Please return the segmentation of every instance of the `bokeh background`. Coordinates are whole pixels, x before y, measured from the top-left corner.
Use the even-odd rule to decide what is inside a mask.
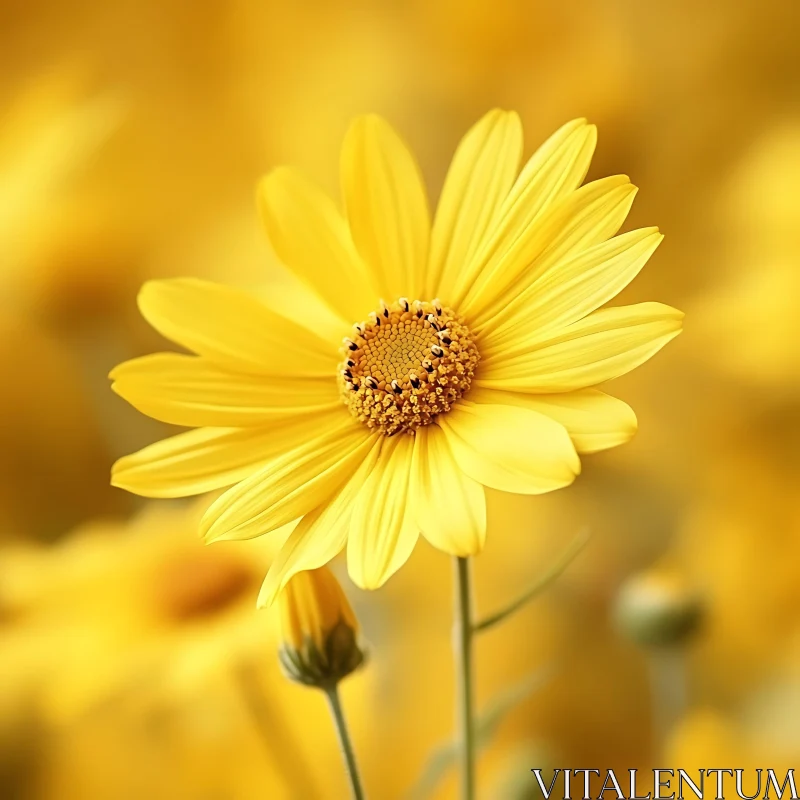
[[[612,391],[636,408],[641,429],[629,446],[587,458],[575,486],[538,499],[491,495],[489,544],[475,564],[479,611],[497,610],[550,567],[582,528],[591,529],[591,542],[540,599],[477,642],[478,702],[486,713],[479,787],[487,800],[531,799],[530,767],[790,767],[800,763],[800,93],[800,6],[793,0],[644,3],[628,0],[564,3],[539,0],[136,0],[0,0],[0,797],[45,800],[346,798],[333,731],[321,696],[286,682],[277,669],[274,616],[254,608],[270,555],[268,543],[201,546],[193,528],[203,504],[139,500],[107,485],[111,461],[167,433],[108,391],[107,373],[115,363],[165,346],[136,314],[136,288],[150,276],[194,275],[281,291],[283,277],[257,224],[253,200],[256,179],[274,165],[291,162],[336,192],[339,143],[352,115],[376,110],[396,125],[418,155],[434,199],[453,149],[465,129],[492,106],[518,109],[524,121],[528,153],[565,120],[584,115],[599,125],[599,147],[589,178],[624,172],[641,188],[628,225],[659,225],[667,239],[622,301],[660,300],[686,310],[685,333],[647,365],[614,383]],[[371,647],[371,663],[343,689],[368,790],[372,798],[455,797],[455,782],[446,748],[452,725],[450,622],[451,567],[446,557],[421,544],[409,564],[380,591],[366,595],[345,584]],[[620,586],[640,574],[677,586],[705,610],[697,634],[668,648],[641,647],[613,622]]]

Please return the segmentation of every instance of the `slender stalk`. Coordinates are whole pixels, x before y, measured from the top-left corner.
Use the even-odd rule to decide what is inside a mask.
[[[337,685],[333,686],[325,692],[328,700],[329,706],[335,725],[351,788],[352,800],[365,800],[352,743],[349,734],[340,700]]]
[[[475,623],[474,632],[482,632],[491,628],[503,621],[536,597],[560,576],[586,544],[590,536],[588,528],[579,533],[556,562],[528,588],[523,595],[501,610]]]
[[[687,705],[687,687],[685,654],[679,646],[670,648],[654,649],[649,654],[649,666],[651,690],[653,737],[657,756],[663,757],[665,745],[674,726],[684,713]]]
[[[475,732],[473,698],[473,671],[472,644],[473,634],[470,562],[468,558],[455,558],[455,574],[456,580],[455,601],[454,649],[458,681],[457,696],[461,775],[461,800],[475,800]]]

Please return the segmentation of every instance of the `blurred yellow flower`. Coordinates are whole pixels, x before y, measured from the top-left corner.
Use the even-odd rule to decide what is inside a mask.
[[[790,736],[786,737],[786,743],[778,746],[772,741],[766,744],[759,731],[746,714],[730,716],[708,707],[699,707],[685,716],[670,738],[663,761],[673,764],[679,764],[691,774],[701,769],[708,769],[710,764],[731,764],[745,771],[745,792],[752,793],[757,785],[766,788],[770,779],[766,773],[767,766],[775,771],[781,778],[786,775],[786,770],[793,767],[800,752],[795,739]],[[778,716],[788,723],[787,728],[796,730],[796,716],[791,715],[794,709],[784,707]],[[709,775],[706,779],[714,785],[717,781]],[[756,769],[765,773],[762,778],[754,773]],[[732,787],[735,779],[732,775],[727,782]]]
[[[128,525],[93,523],[53,547],[16,546],[0,552],[0,647],[4,654],[0,722],[17,731],[18,705],[29,710],[22,723],[38,726],[47,735],[36,756],[47,788],[41,797],[63,797],[64,787],[73,782],[80,797],[107,797],[108,786],[131,779],[143,794],[165,779],[174,796],[194,796],[192,786],[215,786],[228,797],[255,797],[259,790],[275,797],[322,796],[312,764],[333,766],[339,758],[332,741],[328,750],[309,722],[317,711],[312,698],[294,694],[282,679],[272,651],[278,640],[274,621],[252,608],[261,578],[272,557],[266,542],[209,551],[191,532],[198,522],[197,507],[149,507]],[[146,774],[130,776],[132,758],[147,764]],[[166,761],[154,760],[155,749],[170,754]],[[305,721],[302,726],[290,716],[298,711]]]
[[[22,298],[31,302],[29,281],[35,261],[50,245],[49,238],[60,223],[58,212],[66,205],[63,195],[71,179],[80,171],[120,124],[124,109],[120,99],[111,93],[86,98],[79,89],[81,81],[78,72],[62,65],[62,69],[43,74],[30,81],[4,111],[0,142],[0,284],[4,301]]]
[[[286,584],[278,599],[281,616],[281,634],[280,661],[287,676],[300,683],[321,687],[330,687],[355,670],[363,661],[364,655],[358,644],[358,623],[343,590],[334,576],[326,567],[298,573]]]
[[[699,708],[686,715],[674,732],[667,743],[664,760],[679,765],[688,771],[708,768],[708,764],[734,763],[738,766],[750,766],[751,760],[741,734],[734,723],[723,715],[708,708]]]
[[[198,355],[156,354],[126,362],[112,371],[113,389],[142,412],[163,421],[197,428],[117,461],[112,483],[146,496],[169,497],[195,494],[236,484],[210,506],[200,526],[206,540],[253,538],[300,519],[269,573],[261,599],[268,604],[295,572],[324,565],[347,544],[350,576],[362,588],[377,588],[407,560],[421,532],[440,550],[463,557],[481,551],[486,535],[484,487],[535,495],[569,485],[581,469],[578,455],[619,445],[633,435],[637,422],[629,406],[592,387],[637,368],[680,332],[682,312],[656,302],[598,310],[634,278],[663,238],[655,227],[617,235],[637,192],[624,175],[602,179],[581,187],[596,143],[596,129],[581,119],[562,126],[520,170],[523,131],[517,114],[494,110],[478,122],[459,144],[432,223],[425,189],[413,156],[388,124],[374,115],[356,119],[346,137],[340,157],[346,219],[320,190],[290,168],[277,169],[261,182],[258,200],[268,235],[279,258],[329,305],[331,314],[316,316],[311,305],[274,311],[254,296],[224,286],[188,279],[147,283],[139,297],[142,314],[159,332]]]
[[[225,548],[211,554],[191,533],[198,521],[198,508],[147,508],[128,523],[96,523],[85,525],[54,547],[20,547],[4,554],[1,573],[0,609],[27,630],[49,635],[53,631],[72,631],[74,647],[61,650],[57,672],[50,658],[42,665],[48,671],[48,708],[59,718],[68,718],[141,681],[144,675],[154,691],[182,692],[220,666],[255,656],[263,647],[263,640],[273,638],[263,619],[254,614],[251,607],[261,574],[271,561],[269,547]],[[87,654],[92,653],[93,669],[85,669]]]
[[[724,223],[730,232],[723,255],[727,276],[695,302],[699,341],[698,354],[705,357],[712,368],[725,371],[742,382],[794,391],[800,384],[800,338],[797,334],[797,299],[800,294],[800,270],[796,267],[800,248],[800,212],[796,197],[796,188],[800,179],[800,118],[791,118],[769,128],[745,153],[722,188],[722,208]]]
[[[800,584],[797,579],[797,561],[800,556],[800,505],[797,501],[798,472],[796,427],[797,409],[793,406],[746,420],[739,431],[730,427],[708,464],[703,494],[686,510],[676,540],[681,559],[697,585],[701,586],[708,602],[708,622],[697,655],[706,674],[712,675],[716,694],[730,699],[770,671],[784,642],[800,641]]]
[[[75,359],[67,344],[52,336],[31,318],[37,295],[35,272],[39,259],[48,246],[66,205],[65,191],[119,124],[123,108],[118,98],[110,93],[86,98],[78,89],[79,76],[63,68],[33,77],[0,107],[0,350],[0,371],[7,376],[0,399],[2,418],[16,421],[0,429],[0,539],[27,536],[51,540],[90,514],[110,512],[120,500],[110,495],[103,475],[110,453]]]

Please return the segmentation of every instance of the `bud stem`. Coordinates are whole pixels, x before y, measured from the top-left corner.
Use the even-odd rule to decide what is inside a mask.
[[[680,646],[660,648],[652,648],[648,655],[649,660],[653,729],[653,737],[656,756],[663,757],[665,745],[672,730],[685,711],[687,703],[687,688],[685,654]]]
[[[351,787],[351,791],[353,800],[365,800],[353,747],[340,701],[337,684],[325,690],[332,716],[334,721],[343,758]]]
[[[462,800],[475,800],[475,727],[474,723],[472,642],[474,631],[472,617],[472,606],[470,566],[469,558],[456,557],[455,562],[455,575],[456,579],[454,645],[455,657],[458,680],[458,723],[460,731],[461,793]]]

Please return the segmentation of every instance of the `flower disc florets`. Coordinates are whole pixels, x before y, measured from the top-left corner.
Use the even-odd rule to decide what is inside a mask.
[[[425,302],[401,298],[389,307],[382,302],[380,310],[372,313],[366,321],[355,325],[352,337],[344,340],[343,361],[340,367],[340,384],[344,402],[359,421],[388,435],[415,429],[431,423],[437,415],[447,412],[469,389],[479,360],[479,354],[473,336],[460,317],[436,300]]]

